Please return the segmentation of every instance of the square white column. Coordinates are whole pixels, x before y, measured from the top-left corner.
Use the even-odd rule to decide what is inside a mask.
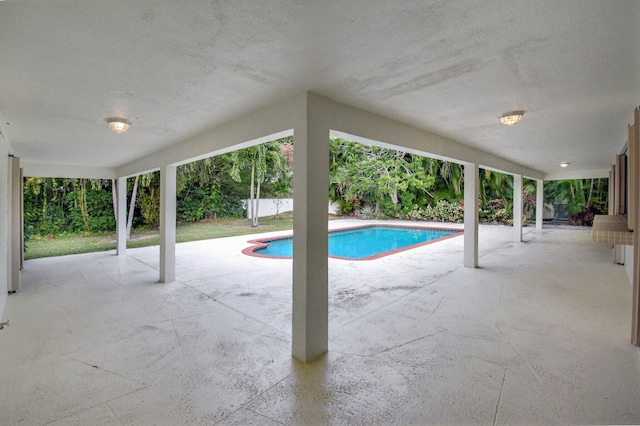
[[[293,256],[293,282],[292,355],[303,362],[312,362],[328,351],[328,229],[329,147],[329,128],[319,124],[314,113],[313,102],[314,98],[310,96],[307,100],[307,121],[294,129],[294,166],[293,185],[294,189]]]
[[[536,230],[543,230],[544,208],[544,180],[537,180],[536,193]]]
[[[117,215],[116,220],[116,253],[118,256],[122,256],[126,254],[126,227],[127,223],[126,218],[127,190],[126,183],[127,185],[127,179],[123,177],[116,179],[116,195],[117,199],[116,206],[116,211]]]
[[[636,214],[630,215],[632,220],[631,226],[634,228],[633,237],[633,255],[632,306],[631,343],[636,346],[640,346],[640,213],[640,174],[636,173],[631,173],[634,181],[630,182],[629,189],[634,194],[629,198],[634,201]],[[634,110],[634,125],[629,128],[629,142],[632,146],[630,150],[629,165],[630,169],[640,170],[640,155],[637,154],[640,150],[640,106]],[[609,205],[609,212],[613,208]]]
[[[514,181],[513,188],[513,223],[514,233],[513,237],[514,241],[521,242],[522,240],[522,232],[523,200],[523,180],[522,175],[517,174],[513,176]]]
[[[464,164],[464,267],[478,268],[478,210],[479,188],[479,169],[478,164],[470,163]]]
[[[7,283],[9,292],[16,292],[20,290],[20,271],[22,263],[23,251],[23,178],[19,157],[9,157],[9,169],[8,182],[9,190],[7,196],[9,207],[7,208],[9,220],[9,244],[7,256]]]
[[[159,282],[164,283],[175,281],[175,255],[176,233],[176,166],[163,166],[160,171],[160,273]]]

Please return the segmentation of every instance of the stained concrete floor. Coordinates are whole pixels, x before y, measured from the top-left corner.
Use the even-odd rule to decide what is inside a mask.
[[[640,423],[640,350],[629,344],[631,292],[624,268],[611,262],[611,249],[591,242],[589,231],[525,228],[524,243],[512,243],[510,227],[480,226],[480,269],[462,269],[462,236],[376,260],[363,262],[330,259],[330,352],[318,362],[306,365],[291,359],[291,261],[254,258],[240,254],[249,236],[177,245],[177,282],[158,285],[158,247],[131,249],[124,258],[108,252],[27,261],[22,276],[22,291],[9,297],[3,318],[11,324],[0,331],[0,424],[107,425],[249,424],[268,425],[295,424],[601,424]]]

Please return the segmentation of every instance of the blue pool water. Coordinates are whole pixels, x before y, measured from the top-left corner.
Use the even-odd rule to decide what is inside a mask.
[[[350,259],[363,259],[379,257],[396,251],[403,250],[435,240],[459,234],[462,230],[457,230],[416,227],[382,226],[367,226],[344,230],[330,231],[328,243],[329,247],[329,256]],[[254,253],[262,256],[285,257],[292,257],[292,247],[293,239],[291,237],[275,240],[262,240],[261,242],[268,244],[266,247],[255,249]]]

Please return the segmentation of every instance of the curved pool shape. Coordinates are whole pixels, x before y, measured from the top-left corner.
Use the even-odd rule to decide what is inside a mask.
[[[411,226],[366,225],[357,227],[329,231],[329,257],[350,260],[371,260],[445,239],[454,237],[463,233],[460,229],[419,227]],[[243,250],[244,254],[257,257],[276,258],[292,258],[293,236],[288,236],[265,239],[250,240],[254,245]]]

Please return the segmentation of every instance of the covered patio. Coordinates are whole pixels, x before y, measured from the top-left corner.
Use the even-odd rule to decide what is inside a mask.
[[[568,1],[435,1],[313,3],[277,0],[269,4],[195,0],[191,2],[0,1],[0,157],[0,291],[0,318],[10,323],[0,331],[0,423],[258,423],[639,423],[640,267],[640,132],[639,2]],[[328,139],[333,136],[454,162],[464,167],[464,236],[365,263],[327,259]],[[293,134],[294,143],[294,253],[292,261],[249,258],[241,256],[242,239],[175,244],[177,166]],[[117,251],[23,262],[22,183],[25,176],[114,180],[116,188]],[[544,180],[610,178],[610,210],[622,230],[598,230],[600,240],[614,242],[625,266],[616,265],[610,245],[593,243],[588,232],[545,228],[542,223]],[[152,171],[160,171],[160,248],[126,250],[126,179]],[[479,169],[508,173],[513,179],[513,228],[479,226]],[[525,178],[536,180],[536,227],[522,227],[522,185]],[[506,127],[499,119],[515,114],[523,121]],[[112,133],[107,122],[130,127],[127,133]]]
[[[249,236],[177,244],[177,281],[158,285],[158,247],[129,250],[125,258],[111,252],[31,260],[24,272],[22,291],[12,297],[6,313],[12,322],[1,334],[0,363],[12,367],[0,370],[0,380],[9,391],[0,400],[0,416],[5,424],[377,424],[443,423],[448,424],[610,424],[637,423],[640,418],[640,373],[637,348],[628,343],[631,293],[623,268],[612,263],[610,248],[592,243],[588,230],[524,228],[524,243],[513,244],[511,227],[482,225],[480,229],[481,269],[462,268],[463,237],[453,238],[372,261],[329,260],[329,354],[320,361],[306,365],[291,358],[291,260],[264,259],[242,255]],[[345,226],[344,221],[332,221],[332,226]]]

